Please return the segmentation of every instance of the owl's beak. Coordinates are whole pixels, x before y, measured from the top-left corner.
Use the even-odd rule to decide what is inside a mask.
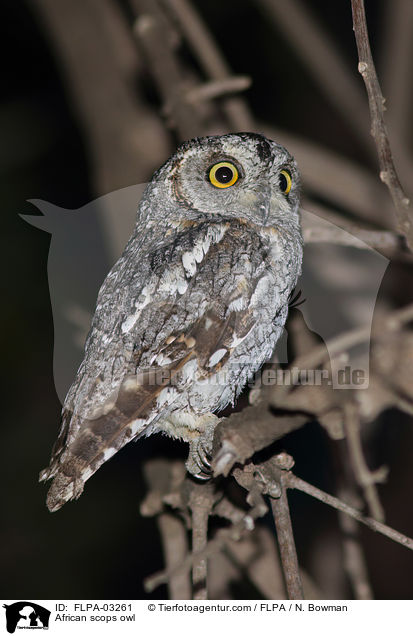
[[[271,203],[271,189],[269,185],[265,184],[260,185],[254,190],[258,196],[257,197],[257,208],[258,216],[261,220],[262,225],[266,227],[270,211]]]
[[[269,185],[263,184],[258,184],[254,187],[250,188],[245,192],[243,194],[240,201],[245,208],[254,212],[254,218],[255,216],[264,227],[267,224],[271,208],[271,189]]]
[[[269,214],[269,205],[263,205],[265,204],[261,205],[260,206],[260,211],[262,215],[262,225],[266,226]]]

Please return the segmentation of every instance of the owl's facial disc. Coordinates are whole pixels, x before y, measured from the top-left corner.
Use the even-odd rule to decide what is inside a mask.
[[[220,136],[196,139],[183,145],[176,154],[171,173],[171,186],[173,194],[193,219],[217,216],[243,218],[265,225],[274,223],[283,215],[297,214],[298,202],[298,175],[294,160],[283,147],[259,135],[247,133]]]

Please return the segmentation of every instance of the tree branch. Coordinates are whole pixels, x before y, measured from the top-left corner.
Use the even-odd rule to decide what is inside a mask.
[[[413,222],[410,203],[403,190],[396,172],[384,119],[384,101],[371,53],[364,6],[364,0],[351,0],[352,5],[353,23],[359,57],[359,69],[367,89],[371,119],[371,133],[375,141],[379,160],[380,172],[380,178],[389,189],[395,208],[398,228],[401,233],[405,235],[409,247],[413,252]]]
[[[225,59],[222,55],[210,32],[206,29],[201,19],[191,4],[185,0],[163,0],[173,14],[183,35],[207,77],[215,82],[224,82],[230,80],[232,73]],[[222,107],[234,132],[256,130],[253,118],[244,100],[235,96],[227,96],[223,102]],[[243,90],[249,86],[244,84],[236,90]]]
[[[277,533],[277,538],[286,586],[288,599],[303,599],[304,597],[293,533],[286,490],[281,484],[281,495],[279,498],[271,499],[271,506]]]
[[[214,499],[212,486],[209,482],[204,484],[194,484],[190,495],[189,504],[192,514],[192,550],[194,554],[201,553],[205,550],[208,539],[208,521],[213,507]],[[193,595],[194,600],[207,600],[207,562],[206,558],[194,559],[192,570]]]
[[[374,519],[365,516],[358,510],[350,506],[333,496],[326,493],[297,477],[289,472],[285,479],[288,488],[294,488],[303,492],[319,500],[328,505],[349,515],[361,523],[373,530],[406,547],[413,551],[413,539],[410,538],[398,532],[392,528]]]
[[[357,482],[363,490],[365,498],[367,502],[370,513],[375,520],[380,521],[384,521],[384,511],[379,498],[375,484],[385,481],[388,471],[386,467],[382,467],[374,472],[370,471],[366,463],[363,452],[360,435],[360,423],[357,406],[351,400],[347,400],[343,405],[344,419],[344,426],[349,452],[350,459],[355,477]]]
[[[182,71],[177,61],[164,24],[158,20],[151,4],[141,0],[136,0],[135,4],[141,9],[135,24],[134,30],[159,90],[163,103],[164,110],[168,117],[170,126],[176,129],[180,139],[185,140],[201,134],[202,128],[202,123],[198,110],[193,103],[189,103],[185,98],[185,94],[188,88],[183,76]]]

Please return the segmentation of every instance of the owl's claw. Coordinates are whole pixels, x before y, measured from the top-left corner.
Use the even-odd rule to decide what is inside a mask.
[[[209,480],[212,476],[212,455],[211,453],[213,430],[190,442],[190,448],[188,458],[186,462],[186,468],[195,478],[202,480]]]
[[[209,480],[212,476],[211,461],[212,457],[210,453],[203,443],[203,439],[200,439],[190,444],[190,450],[186,464],[187,469],[195,478],[202,480]]]

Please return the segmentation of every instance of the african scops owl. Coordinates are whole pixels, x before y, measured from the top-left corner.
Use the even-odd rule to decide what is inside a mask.
[[[55,511],[67,501],[79,497],[86,481],[107,460],[128,442],[159,431],[190,443],[191,452],[186,466],[193,474],[202,473],[194,452],[201,440],[208,440],[218,419],[216,414],[234,401],[247,382],[272,354],[286,319],[289,299],[301,270],[302,248],[299,214],[299,176],[295,161],[282,146],[258,134],[240,133],[194,139],[181,145],[176,152],[153,176],[142,197],[133,233],[122,255],[107,276],[100,290],[83,360],[64,403],[61,430],[53,450],[50,466],[41,473],[40,480],[53,479],[47,498],[48,509]]]

